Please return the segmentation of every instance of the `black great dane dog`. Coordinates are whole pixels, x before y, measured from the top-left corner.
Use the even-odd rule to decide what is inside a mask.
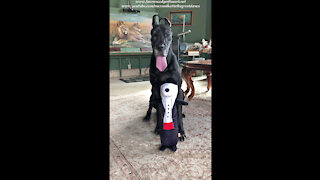
[[[157,110],[157,117],[159,117],[159,101],[161,102],[160,90],[160,86],[165,83],[173,83],[178,85],[178,90],[177,101],[182,103],[177,104],[177,119],[178,127],[180,135],[179,140],[184,141],[186,137],[183,126],[183,121],[182,106],[184,98],[184,94],[181,88],[182,80],[181,73],[177,59],[176,55],[173,53],[171,45],[172,43],[172,39],[171,22],[166,18],[161,18],[154,14],[152,23],[153,27],[151,31],[151,37],[153,52],[151,59],[149,72],[150,76],[150,82],[152,86],[152,94],[150,98],[149,104],[149,108],[145,117],[144,121],[150,121],[151,112],[153,107]],[[155,133],[158,135],[161,127],[161,118],[158,118]],[[160,24],[161,19],[165,21],[165,24]],[[155,20],[157,16],[159,17],[159,21]]]

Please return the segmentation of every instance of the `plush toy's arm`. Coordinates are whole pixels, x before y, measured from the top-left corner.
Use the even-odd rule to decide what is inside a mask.
[[[176,103],[179,104],[184,105],[188,105],[188,102],[187,102],[183,100],[176,99]]]

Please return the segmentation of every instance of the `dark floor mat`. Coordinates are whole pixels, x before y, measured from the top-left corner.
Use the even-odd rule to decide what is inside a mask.
[[[119,79],[126,83],[140,82],[145,81],[149,81],[149,77],[147,76],[143,76],[145,77],[137,77],[127,78],[123,78]]]

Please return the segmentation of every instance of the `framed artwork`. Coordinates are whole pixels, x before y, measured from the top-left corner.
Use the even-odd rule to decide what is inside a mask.
[[[193,14],[192,10],[186,10],[182,11],[170,11],[169,14],[169,20],[171,21],[172,25],[182,26],[183,24],[183,17],[185,14],[185,25],[187,26],[191,26],[193,22]]]
[[[109,45],[110,49],[114,49],[116,50],[122,48],[151,48],[151,36],[152,22],[152,18],[155,12],[146,12],[137,14],[118,12],[120,11],[110,11],[110,18]]]

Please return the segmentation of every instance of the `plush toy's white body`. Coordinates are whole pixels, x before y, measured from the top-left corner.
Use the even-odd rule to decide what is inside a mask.
[[[163,123],[173,123],[172,114],[172,109],[176,100],[178,92],[178,85],[177,85],[170,83],[164,83],[160,88],[162,103],[165,110],[165,113],[163,119]]]

